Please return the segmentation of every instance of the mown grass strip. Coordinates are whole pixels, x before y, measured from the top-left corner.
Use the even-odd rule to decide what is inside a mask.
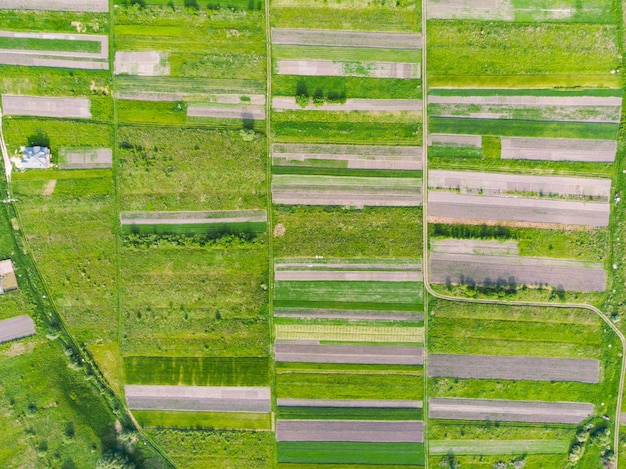
[[[228,222],[226,223],[201,223],[187,224],[183,223],[179,224],[125,224],[121,225],[122,234],[181,234],[185,235],[210,234],[264,233],[266,230],[266,222],[244,222],[240,223]]]
[[[423,415],[423,410],[420,408],[359,408],[325,407],[278,407],[277,418],[282,419],[326,420],[421,420]]]
[[[322,464],[335,463],[378,464],[395,464],[406,465],[413,464],[420,465],[424,463],[424,445],[419,443],[362,443],[340,442],[278,442],[278,462],[297,462]]]
[[[275,340],[303,340],[369,342],[395,342],[422,343],[424,338],[424,327],[383,327],[361,326],[347,326],[295,324],[275,324]]]
[[[530,88],[526,89],[496,88],[433,88],[428,91],[429,96],[461,96],[465,97],[470,96],[536,96],[577,97],[584,96],[595,97],[622,97],[624,93],[622,89],[591,88],[587,89]]]
[[[81,52],[98,53],[102,50],[100,41],[80,40],[50,39],[10,37],[0,37],[0,49],[25,49],[30,50],[53,51]]]
[[[429,453],[432,455],[444,455],[450,453],[468,455],[496,455],[537,454],[566,453],[568,450],[571,442],[567,440],[446,440],[432,441],[431,439],[429,446]]]
[[[166,357],[144,356],[125,356],[124,361],[126,384],[133,384],[188,385],[203,386],[264,386],[269,385],[269,358],[265,357]]]
[[[270,430],[271,426],[271,414],[266,414],[231,412],[194,412],[160,411],[140,411],[136,410],[133,414],[137,420],[143,427],[162,428],[162,427],[171,428],[195,430],[210,430],[214,429],[219,430]]]
[[[434,133],[449,134],[463,134],[497,136],[537,137],[552,138],[570,138],[614,140],[617,136],[619,124],[607,123],[550,122],[513,120],[493,119],[447,118],[431,117],[429,121],[429,130]]]
[[[431,87],[452,88],[504,88],[519,89],[536,88],[543,89],[551,87],[560,88],[572,88],[580,86],[586,88],[595,87],[602,88],[617,89],[622,86],[621,77],[617,74],[551,74],[529,75],[484,75],[450,76],[441,74],[429,76],[428,82]]]
[[[327,60],[351,62],[351,63],[368,61],[421,63],[421,51],[391,49],[369,48],[318,46],[292,45],[273,45],[273,59],[320,60]]]

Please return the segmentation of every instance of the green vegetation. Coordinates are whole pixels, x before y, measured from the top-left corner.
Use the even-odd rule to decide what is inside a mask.
[[[47,51],[87,52],[92,53],[98,53],[102,50],[100,41],[86,40],[45,39],[31,38],[9,37],[0,37],[0,49],[23,49]]]
[[[353,463],[360,464],[383,464],[420,465],[424,463],[424,449],[423,444],[415,443],[362,443],[340,442],[286,442],[282,441],[278,443],[279,462],[299,462],[323,464]]]
[[[566,440],[494,440],[490,441],[478,440],[457,440],[435,441],[431,441],[430,455],[454,453],[452,454],[473,455],[506,455],[548,454],[552,453],[563,454],[569,451],[570,441]]]
[[[178,467],[182,469],[196,469],[200,467],[224,467],[240,469],[250,468],[267,469],[273,468],[275,456],[275,446],[273,435],[268,432],[195,431],[165,430],[152,430],[148,433],[167,453]]]
[[[411,374],[374,373],[370,371],[331,373],[327,370],[319,373],[309,371],[301,372],[292,371],[276,373],[276,394],[279,398],[324,399],[383,399],[414,400],[423,398],[423,376],[421,370]]]
[[[259,238],[252,242],[230,249],[194,246],[162,245],[157,249],[147,248],[124,248],[121,253],[121,295],[124,334],[121,346],[124,355],[187,356],[237,356],[246,357],[263,356],[268,353],[267,297],[264,288],[267,283],[267,262],[264,240]]]
[[[430,117],[429,130],[433,133],[446,133],[498,136],[560,138],[596,139],[615,140],[618,129],[618,124],[606,123],[564,122],[545,122],[505,119],[479,119]]]
[[[207,430],[271,430],[271,414],[266,414],[231,412],[191,412],[183,411],[179,412],[173,411],[141,411],[135,410],[133,414],[137,420],[143,427],[156,428],[165,428],[198,430],[202,429]]]
[[[421,28],[421,0],[401,0],[389,3],[371,3],[361,0],[334,0],[312,3],[305,0],[280,0],[271,3],[272,9],[271,18],[273,27],[290,28],[300,28],[304,25],[311,29],[340,29],[362,31],[380,31],[419,32]]]
[[[275,75],[272,80],[272,91],[275,96],[296,96],[306,90],[307,95],[311,95],[320,88],[325,96],[335,94],[351,98],[388,99],[421,99],[421,90],[420,81],[412,79],[388,79],[357,77],[335,77],[280,75]]]
[[[618,67],[615,26],[605,25],[541,23],[537,24],[515,24],[500,22],[465,21],[429,21],[428,41],[429,71],[432,75],[472,76],[491,75],[527,75],[560,74],[572,72],[582,75],[605,75]],[[432,86],[442,86],[439,82]]]
[[[79,27],[83,33],[97,33],[103,35],[107,35],[109,31],[109,15],[106,13],[96,13],[72,11],[73,12],[52,11],[20,10],[18,14],[10,10],[0,10],[0,30],[21,31],[32,31],[39,32],[43,31],[59,33],[70,33],[77,34]],[[71,23],[76,21],[80,26]]]
[[[118,130],[120,166],[118,177],[118,187],[121,211],[188,210],[204,210],[258,209],[265,206],[266,189],[265,184],[265,139],[256,133],[252,141],[245,141],[238,132],[162,127],[124,127]]]
[[[33,257],[37,262],[54,300],[73,333],[82,341],[90,342],[115,340],[116,332],[115,289],[115,241],[113,231],[113,205],[111,172],[107,170],[99,171],[78,171],[66,172],[51,170],[14,175],[14,194],[19,200],[16,204],[18,211],[20,228],[27,233]]]
[[[279,407],[277,418],[282,419],[292,419],[335,420],[339,419],[346,420],[422,420],[422,408],[358,408],[354,407],[350,408],[334,407]]]
[[[274,60],[284,59],[311,60],[324,60],[341,61],[353,63],[382,61],[383,62],[397,62],[420,63],[421,59],[421,52],[417,50],[387,49],[377,48],[360,48],[345,46],[316,46],[294,45],[274,45],[272,56]]]
[[[417,282],[388,282],[366,281],[361,282],[349,281],[282,281],[276,283],[274,290],[275,307],[310,307],[325,308],[342,307],[370,309],[386,309],[419,310],[423,303],[421,284]]]
[[[143,356],[124,356],[125,379],[128,384],[192,385],[197,386],[269,386],[269,359],[265,357],[168,357]]]
[[[33,70],[22,67],[0,65],[0,89],[3,94],[27,94],[45,96],[86,96],[91,97],[106,96],[110,95],[111,77],[107,72],[100,71],[65,69],[60,69],[39,67]]]

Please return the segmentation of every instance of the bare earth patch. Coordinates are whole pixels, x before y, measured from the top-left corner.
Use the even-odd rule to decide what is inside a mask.
[[[16,115],[46,117],[75,118],[83,118],[88,119],[92,117],[90,109],[91,105],[90,99],[86,98],[69,98],[30,96],[2,95],[2,104],[3,112],[8,115]]]
[[[56,178],[55,180],[49,180],[44,186],[42,193],[43,196],[51,196],[53,193],[57,182]]]
[[[323,441],[370,442],[423,442],[423,421],[368,421],[350,420],[346,421],[338,420],[277,420],[276,437],[277,441]]]
[[[399,33],[363,32],[349,31],[327,30],[285,29],[272,28],[272,43],[276,45],[305,45],[353,47],[393,49],[421,49],[423,41],[421,34]]]
[[[565,161],[596,162],[614,162],[617,150],[617,141],[601,140],[561,139],[529,138],[501,138],[501,159],[528,160]]]
[[[9,341],[33,335],[36,333],[34,321],[29,316],[24,315],[1,321],[0,322],[0,343]]]
[[[277,362],[325,363],[375,364],[402,365],[422,365],[424,358],[423,348],[419,347],[362,346],[344,345],[297,344],[281,342],[275,342],[275,358]]]

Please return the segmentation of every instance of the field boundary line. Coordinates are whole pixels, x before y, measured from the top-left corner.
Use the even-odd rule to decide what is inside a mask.
[[[421,51],[422,105],[422,215],[423,234],[422,272],[424,272],[424,264],[428,262],[428,224],[427,220],[428,186],[428,108],[427,53],[427,0],[422,0],[421,23],[422,47]],[[429,445],[430,441],[429,432],[429,422],[428,413],[429,407],[428,384],[428,328],[429,324],[428,305],[428,295],[422,292],[423,304],[423,369],[423,408],[422,412],[423,430],[424,468],[429,469]],[[424,284],[422,288],[427,289],[428,276],[422,274],[422,280]]]
[[[272,133],[271,126],[272,92],[272,72],[271,39],[270,0],[264,0],[266,55],[266,82],[265,105],[266,157],[266,206],[267,218],[266,222],[268,253],[268,286],[267,290],[268,298],[269,351],[269,355],[270,391],[270,431],[274,433],[273,445],[274,453],[273,467],[278,467],[278,443],[275,436],[277,415],[277,410],[275,353],[274,348],[275,337],[273,311],[274,269],[273,235],[272,190]]]

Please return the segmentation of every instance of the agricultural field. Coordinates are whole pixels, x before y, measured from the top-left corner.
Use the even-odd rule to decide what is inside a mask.
[[[573,446],[580,446],[581,460],[593,467],[602,447],[600,441],[608,424],[599,416],[614,415],[616,402],[612,398],[619,374],[618,339],[594,313],[584,310],[541,307],[519,307],[467,304],[438,300],[429,300],[428,350],[429,354],[428,381],[429,447],[432,461],[453,457],[459,461],[468,461],[480,455],[507,461],[527,459],[526,463],[564,465]]]
[[[275,259],[273,311],[277,408],[276,433],[279,463],[358,464],[375,461],[379,464],[423,465],[422,399],[423,377],[423,347],[424,337],[421,290],[421,264],[412,259],[292,259]]]

